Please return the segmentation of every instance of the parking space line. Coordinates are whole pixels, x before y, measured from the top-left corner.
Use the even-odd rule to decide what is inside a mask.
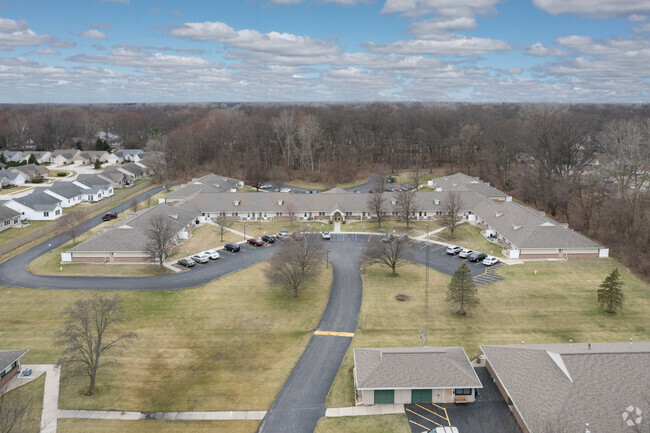
[[[410,420],[409,421],[409,422],[427,430],[427,431],[430,430],[429,428],[422,425],[414,421]]]
[[[424,407],[419,405],[420,404],[416,404],[414,405],[433,414],[447,421],[450,427],[451,426],[449,418],[445,408],[442,409],[445,411],[445,415],[443,418],[443,416]]]
[[[445,411],[446,413],[446,409],[444,407],[440,406],[439,405],[435,403],[430,403],[434,406],[440,409]]]
[[[438,426],[442,427],[442,425],[416,412],[409,409],[406,409],[406,411],[408,411],[430,422]]]

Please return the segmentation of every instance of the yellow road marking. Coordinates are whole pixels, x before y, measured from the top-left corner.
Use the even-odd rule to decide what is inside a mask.
[[[409,422],[414,424],[418,426],[427,430],[429,430],[429,428],[422,425],[414,421],[410,420],[409,421]]]
[[[313,335],[324,335],[333,336],[350,337],[354,337],[354,333],[346,332],[340,332],[326,331],[316,330]]]
[[[444,407],[443,409],[445,412],[445,417],[422,406],[418,404],[416,404],[416,406],[433,414],[445,420],[449,423],[450,421],[446,412],[446,410]]]
[[[440,409],[445,411],[446,413],[446,409],[445,408],[434,403],[430,403],[434,406]]]
[[[442,427],[442,425],[420,414],[409,409],[406,409],[406,411],[408,411],[430,422],[438,426]]]
[[[431,251],[435,251],[439,250],[443,248],[446,248],[444,247],[446,246],[442,245],[436,248],[431,250]]]

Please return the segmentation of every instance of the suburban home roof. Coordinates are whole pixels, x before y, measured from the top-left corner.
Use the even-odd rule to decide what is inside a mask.
[[[177,206],[172,206],[164,203],[142,210],[133,215],[126,218],[113,228],[107,229],[67,251],[72,252],[144,252],[148,241],[146,231],[150,224],[151,218],[155,215],[164,215],[172,220],[172,230],[176,234],[193,221],[199,214],[199,210],[187,203]]]
[[[14,362],[18,360],[28,352],[28,350],[0,350],[0,371],[4,370],[5,368],[9,366]]]
[[[58,156],[61,156],[68,160],[74,158],[80,151],[77,149],[57,149],[52,152],[52,158],[54,158]]]
[[[24,177],[26,175],[25,174],[21,172],[19,173],[15,171],[2,169],[1,171],[0,169],[0,178],[6,177],[6,178],[10,180],[15,180],[21,173]]]
[[[356,389],[386,389],[409,388],[483,388],[479,379],[462,347],[408,347],[406,348],[358,348],[354,349],[356,380]]]
[[[107,189],[111,186],[110,182],[101,178],[97,175],[91,174],[80,175],[77,177],[76,181],[85,185],[89,187],[98,187],[103,189]]]
[[[140,175],[145,173],[144,169],[138,165],[134,163],[126,163],[121,166],[121,168],[133,174],[134,175]]]
[[[619,343],[592,343],[590,349],[588,343],[497,346],[481,346],[490,366],[509,396],[522,419],[531,433],[554,431],[584,431],[585,422],[590,424],[595,432],[621,433],[629,431],[622,420],[622,415],[627,407],[647,404],[644,400],[650,386],[650,376],[648,368],[650,361],[650,342]]]
[[[62,201],[46,193],[42,189],[38,189],[30,194],[22,197],[14,198],[12,200],[36,211],[52,211],[59,207]]]
[[[601,246],[582,235],[567,228],[556,221],[535,210],[513,202],[500,203],[489,200],[482,200],[473,208],[473,212],[492,228],[518,248],[549,248],[553,249],[564,248],[596,248]]]
[[[114,154],[119,157],[123,157],[127,155],[133,156],[138,154],[145,153],[140,149],[119,149],[121,150],[117,150]]]
[[[213,193],[228,192],[232,189],[237,189],[241,182],[240,180],[212,174],[210,174],[201,178],[195,179],[167,195],[166,199],[171,201],[189,199],[195,196],[199,193]]]
[[[21,215],[21,213],[12,209],[9,208],[3,205],[0,205],[0,220],[4,221],[10,219],[14,218]]]
[[[441,188],[442,191],[474,191],[487,197],[494,198],[504,198],[508,196],[507,194],[491,186],[487,183],[482,181],[477,177],[472,177],[462,173],[456,173],[456,174],[436,179],[434,183],[436,188]]]
[[[84,190],[80,187],[69,181],[58,181],[60,182],[55,182],[49,187],[43,190],[50,191],[58,195],[68,199],[74,198],[84,194]]]
[[[347,194],[352,193],[341,188],[336,187],[329,190],[324,191],[321,193],[327,194],[332,193],[343,194]]]

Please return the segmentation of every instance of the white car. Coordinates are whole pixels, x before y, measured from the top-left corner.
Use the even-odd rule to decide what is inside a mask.
[[[209,255],[208,255],[204,253],[200,253],[191,257],[192,259],[193,260],[198,263],[206,263],[208,262],[210,258]]]
[[[499,259],[497,257],[489,256],[483,260],[483,264],[487,266],[491,266],[495,264],[499,263]]]
[[[452,246],[454,245],[447,247],[446,252],[448,253],[446,254],[453,255],[458,254],[463,248],[459,246]]]
[[[279,192],[284,193],[290,193],[292,189],[284,187],[286,188],[281,188]]]
[[[215,260],[220,258],[220,256],[219,252],[215,250],[210,250],[212,251],[205,251],[202,253],[201,254],[207,255],[211,260]]]
[[[284,240],[289,238],[290,236],[286,233],[282,232],[275,234],[276,240]]]
[[[463,248],[458,254],[459,257],[466,258],[472,253],[474,252],[473,250],[469,249]]]
[[[323,231],[321,234],[322,239],[328,240],[332,237],[330,237],[330,233],[327,231]]]

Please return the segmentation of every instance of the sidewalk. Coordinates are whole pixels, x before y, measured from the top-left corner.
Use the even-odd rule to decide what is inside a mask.
[[[116,420],[162,420],[166,421],[183,420],[199,421],[204,420],[262,420],[266,414],[266,411],[215,411],[193,412],[131,412],[109,411],[73,410],[64,410],[62,409],[58,411],[58,418],[65,419],[93,419]]]
[[[391,405],[387,404],[385,405],[362,406],[333,408],[327,408],[325,416],[328,417],[362,416],[376,415],[397,414],[404,413],[404,404],[393,404]]]
[[[56,433],[57,429],[58,407],[60,372],[60,367],[55,365],[48,365],[49,368],[46,373],[41,421],[40,433]]]

